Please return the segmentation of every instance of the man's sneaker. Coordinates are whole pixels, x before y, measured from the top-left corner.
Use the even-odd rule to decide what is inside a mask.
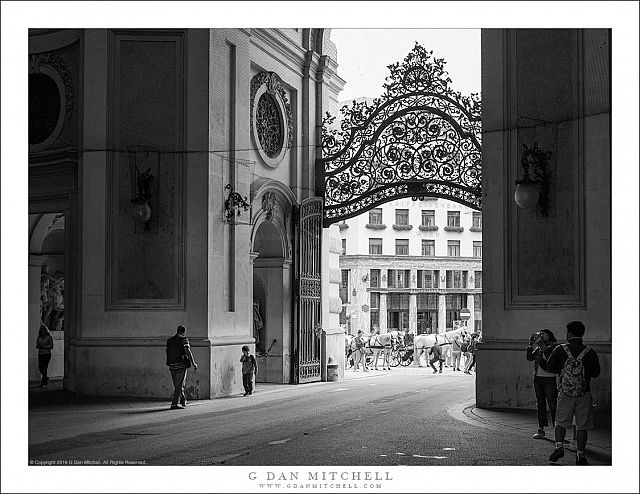
[[[169,408],[172,410],[179,409],[184,409],[185,407],[181,405],[173,405]]]
[[[563,457],[564,457],[564,449],[561,445],[561,447],[555,449],[552,453],[549,458],[549,461],[554,462]]]
[[[539,431],[532,437],[535,439],[545,439],[546,437],[546,435],[544,431]]]
[[[589,465],[589,464],[585,455],[576,455],[576,465]]]

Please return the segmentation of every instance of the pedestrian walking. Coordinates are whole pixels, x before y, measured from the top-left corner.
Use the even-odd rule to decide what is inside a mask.
[[[41,381],[39,387],[45,387],[49,384],[48,367],[51,360],[53,346],[53,339],[49,330],[44,324],[41,324],[36,342],[36,347],[38,350],[38,366],[41,377]]]
[[[355,339],[355,343],[356,349],[355,356],[354,371],[358,372],[358,367],[360,362],[362,362],[363,372],[368,372],[369,370],[367,366],[366,357],[365,351],[366,351],[365,345],[365,341],[363,335],[363,331],[359,330]]]
[[[557,392],[556,375],[546,370],[547,365],[547,361],[553,350],[558,344],[553,332],[548,329],[544,329],[540,331],[532,334],[526,349],[526,360],[534,362],[533,382],[537,405],[538,431],[533,437],[535,439],[544,439],[546,436],[545,429],[548,425],[547,408],[547,403],[549,408],[553,427],[555,424],[556,414]]]
[[[546,370],[560,376],[558,390],[555,432],[555,449],[549,457],[549,461],[555,462],[564,456],[563,444],[567,428],[572,427],[572,420],[575,419],[575,425],[577,446],[576,465],[588,465],[585,451],[589,430],[594,428],[593,398],[591,392],[591,379],[599,377],[601,369],[598,356],[594,350],[584,345],[583,338],[585,331],[585,325],[579,321],[572,321],[566,325],[566,344],[558,345],[552,352],[546,364]]]
[[[442,373],[443,362],[444,360],[442,353],[442,350],[440,346],[436,344],[430,348],[431,360],[430,358],[429,364],[432,368],[434,373],[438,373],[438,371],[434,365],[435,361],[439,362],[439,373]]]
[[[174,387],[174,391],[170,409],[181,409],[185,408],[187,403],[184,391],[187,373],[187,369],[193,366],[195,372],[198,367],[194,360],[186,333],[186,328],[181,325],[177,327],[176,334],[167,340],[166,345],[166,363],[170,371]]]
[[[249,353],[250,351],[249,347],[245,345],[242,348],[242,354],[240,361],[242,364],[242,371],[243,385],[245,392],[243,396],[252,395],[253,393],[253,379],[257,372],[257,363],[255,357]]]
[[[466,374],[470,374],[471,369],[475,366],[476,362],[477,335],[475,332],[471,337],[468,348],[469,357],[464,371]]]
[[[461,349],[464,360],[463,366],[466,373],[466,368],[469,363],[471,358],[471,354],[469,351],[469,346],[471,338],[469,334],[465,334],[463,338],[462,339]]]
[[[450,344],[446,344],[442,346],[442,350],[444,361],[444,366],[447,367],[451,367],[453,358],[452,355],[452,345]]]
[[[462,347],[463,341],[460,335],[456,335],[452,343],[452,360],[453,358],[452,366],[454,371],[460,371],[460,365],[462,357]]]

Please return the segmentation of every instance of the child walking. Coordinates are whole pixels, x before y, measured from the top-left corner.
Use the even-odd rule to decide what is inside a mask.
[[[242,348],[243,356],[239,359],[242,364],[243,387],[244,385],[245,392],[243,396],[252,395],[253,391],[253,377],[257,372],[257,363],[255,357],[249,353],[249,347],[245,345]]]

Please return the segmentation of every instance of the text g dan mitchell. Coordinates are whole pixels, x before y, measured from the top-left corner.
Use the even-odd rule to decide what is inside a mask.
[[[272,481],[334,481],[338,480],[345,481],[380,481],[384,480],[389,481],[393,480],[391,473],[387,471],[336,471],[314,472],[285,471],[275,472],[268,471],[266,472],[249,472],[249,480]]]

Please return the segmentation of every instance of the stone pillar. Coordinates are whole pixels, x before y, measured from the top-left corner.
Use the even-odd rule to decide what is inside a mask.
[[[417,334],[417,294],[411,292],[409,299],[409,332],[413,334]]]
[[[339,324],[339,315],[342,310],[342,301],[339,296],[340,277],[339,258],[341,251],[341,241],[338,227],[335,223],[328,228],[323,229],[322,238],[321,274],[322,278],[322,320],[323,332],[321,342],[321,379],[326,382],[326,367],[328,356],[333,357],[334,362],[338,364],[339,377],[344,377],[344,362],[345,358],[344,345],[344,333]]]
[[[380,295],[379,318],[379,324],[380,332],[385,334],[388,330],[387,323],[387,316],[388,318],[387,309],[387,292],[381,292]]]
[[[467,294],[467,307],[469,310],[471,314],[470,318],[467,322],[467,329],[470,331],[474,331],[475,327],[475,322],[474,299],[474,295],[472,294]]]
[[[444,333],[446,330],[446,303],[445,294],[439,294],[438,299],[438,333]]]

